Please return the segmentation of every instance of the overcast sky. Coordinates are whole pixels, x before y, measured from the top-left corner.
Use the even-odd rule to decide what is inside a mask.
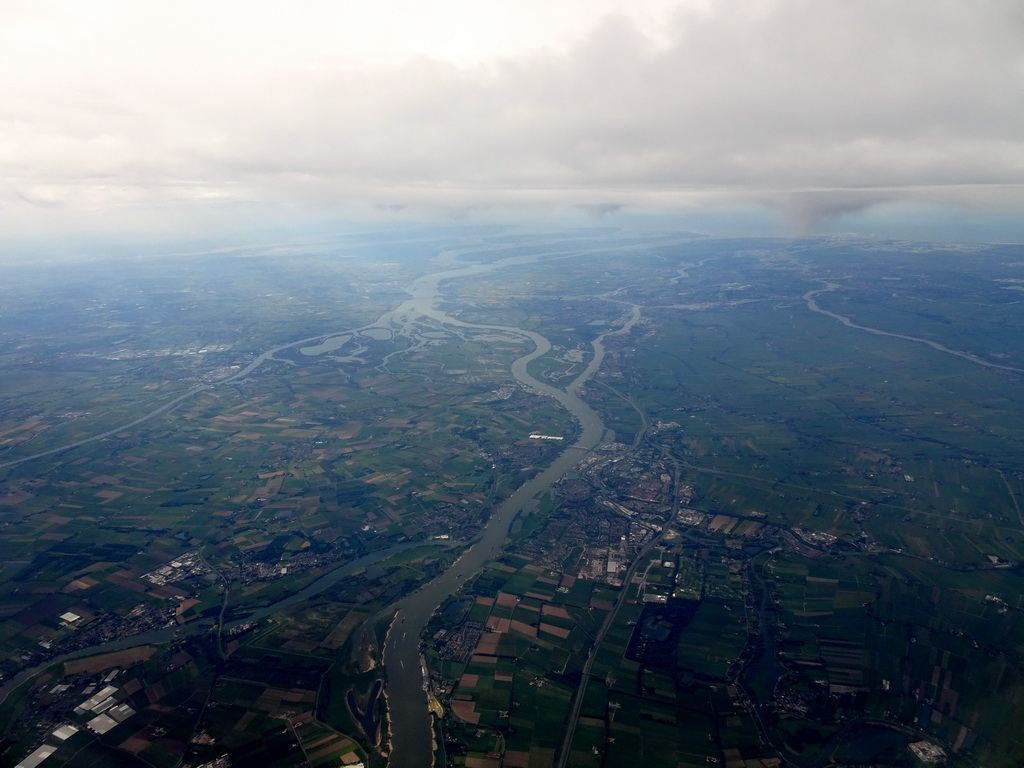
[[[1024,3],[1019,0],[696,1],[640,0],[356,0],[265,2],[258,0],[87,0],[0,0],[0,232],[27,239],[78,232],[201,231],[253,219],[304,220],[534,214],[545,211],[679,211],[763,207],[804,230],[879,205],[934,204],[974,213],[1024,214]]]

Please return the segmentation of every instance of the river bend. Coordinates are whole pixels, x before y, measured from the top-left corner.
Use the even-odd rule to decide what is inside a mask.
[[[512,362],[511,372],[517,381],[539,393],[553,398],[573,416],[578,426],[576,438],[545,469],[521,486],[493,510],[481,535],[449,569],[389,608],[395,613],[382,651],[387,681],[386,691],[391,737],[390,768],[430,768],[433,764],[433,725],[427,702],[425,671],[420,654],[420,636],[433,613],[443,600],[458,590],[470,576],[499,554],[505,545],[509,527],[519,514],[532,508],[538,496],[547,490],[578,462],[581,453],[595,448],[604,438],[605,427],[597,413],[578,396],[580,389],[598,370],[604,359],[604,337],[629,331],[640,318],[639,308],[634,307],[625,322],[617,329],[601,335],[593,344],[593,357],[587,366],[563,391],[535,379],[528,372],[528,363],[551,350],[550,341],[535,332],[508,326],[466,323],[437,310],[441,281],[481,274],[495,269],[535,261],[537,257],[521,257],[422,277],[409,288],[413,297],[390,314],[404,326],[418,317],[428,317],[448,327],[498,331],[527,338],[534,344],[534,350]]]

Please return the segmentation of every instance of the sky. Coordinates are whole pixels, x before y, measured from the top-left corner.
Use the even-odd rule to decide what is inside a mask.
[[[748,221],[793,234],[934,222],[981,240],[1024,236],[1024,4],[1017,0],[835,0],[628,0],[331,0],[145,0],[0,0],[0,242],[36,244],[79,238],[228,234],[251,228],[293,228],[347,221],[511,219],[560,215],[612,222],[629,218],[687,223]]]

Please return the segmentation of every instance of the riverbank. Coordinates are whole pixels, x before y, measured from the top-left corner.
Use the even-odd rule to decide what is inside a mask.
[[[516,258],[420,278],[410,291],[415,296],[392,314],[408,322],[419,314],[450,327],[503,332],[530,339],[535,349],[512,362],[511,372],[516,381],[536,392],[553,398],[572,415],[578,427],[576,438],[541,472],[518,489],[493,512],[479,538],[448,570],[395,605],[395,611],[382,654],[388,683],[388,713],[392,747],[389,756],[389,768],[429,768],[433,763],[433,725],[419,664],[420,636],[437,607],[464,584],[466,579],[500,554],[505,545],[509,529],[516,517],[534,506],[536,498],[551,488],[569,470],[577,464],[581,455],[597,447],[605,436],[605,426],[597,413],[578,396],[581,389],[600,368],[605,355],[603,340],[608,336],[628,332],[641,317],[639,308],[632,306],[629,316],[621,326],[598,337],[593,344],[593,356],[587,367],[562,391],[536,379],[528,371],[529,363],[551,350],[550,341],[536,332],[509,326],[465,323],[436,309],[440,281],[484,273],[537,260]],[[402,632],[390,631],[402,626]]]

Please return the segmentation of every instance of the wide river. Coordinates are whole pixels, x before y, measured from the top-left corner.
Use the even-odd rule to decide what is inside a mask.
[[[383,649],[391,745],[390,768],[430,768],[433,763],[432,716],[428,708],[420,652],[420,636],[436,607],[504,548],[511,523],[522,512],[531,510],[537,499],[578,462],[583,453],[599,445],[606,430],[598,414],[577,396],[580,388],[595,374],[604,360],[604,336],[627,332],[641,317],[636,306],[618,327],[599,336],[593,343],[593,357],[587,366],[563,391],[535,379],[527,371],[528,363],[550,351],[551,343],[538,333],[514,327],[465,323],[438,310],[441,283],[548,259],[579,256],[578,251],[506,258],[495,262],[448,269],[418,278],[406,289],[412,297],[367,326],[299,340],[267,350],[233,375],[214,384],[201,385],[115,429],[45,451],[0,463],[1,468],[63,452],[139,425],[202,391],[239,381],[284,350],[300,346],[305,355],[332,352],[360,334],[372,336],[375,330],[387,329],[390,334],[423,340],[436,333],[438,323],[457,333],[458,329],[487,330],[522,337],[533,344],[534,350],[512,362],[511,373],[516,380],[540,394],[553,398],[573,416],[577,424],[576,438],[551,463],[493,510],[481,534],[449,569],[388,608],[394,618]],[[55,658],[33,669],[26,669],[0,687],[0,703],[19,685],[49,664],[77,657],[151,643],[159,643],[207,629],[197,623],[120,639]],[[348,573],[388,557],[408,545],[400,545],[365,557],[334,570],[297,594],[255,613],[249,619],[259,619],[281,608],[330,588]],[[456,264],[454,252],[441,255],[443,266]]]
[[[413,296],[390,314],[393,321],[406,327],[424,316],[451,328],[493,330],[528,338],[534,345],[534,350],[512,362],[511,372],[517,381],[555,400],[573,415],[578,425],[576,440],[562,451],[548,467],[523,485],[493,510],[481,535],[449,569],[390,607],[394,617],[384,645],[383,656],[387,680],[386,692],[391,736],[390,768],[430,768],[434,760],[432,718],[428,706],[420,654],[420,637],[428,621],[441,602],[460,588],[468,578],[501,552],[505,544],[510,525],[521,512],[529,511],[541,494],[546,491],[580,460],[581,454],[596,447],[605,435],[605,428],[598,414],[578,397],[579,390],[599,368],[604,357],[603,335],[593,342],[593,359],[565,390],[557,389],[533,378],[526,369],[530,361],[547,353],[552,348],[548,340],[535,332],[507,326],[469,324],[447,315],[436,308],[442,282],[531,262],[538,258],[530,256],[507,259],[488,265],[479,265],[432,274],[416,280],[408,289]],[[625,333],[639,318],[639,311],[635,309],[623,325],[608,333]]]

